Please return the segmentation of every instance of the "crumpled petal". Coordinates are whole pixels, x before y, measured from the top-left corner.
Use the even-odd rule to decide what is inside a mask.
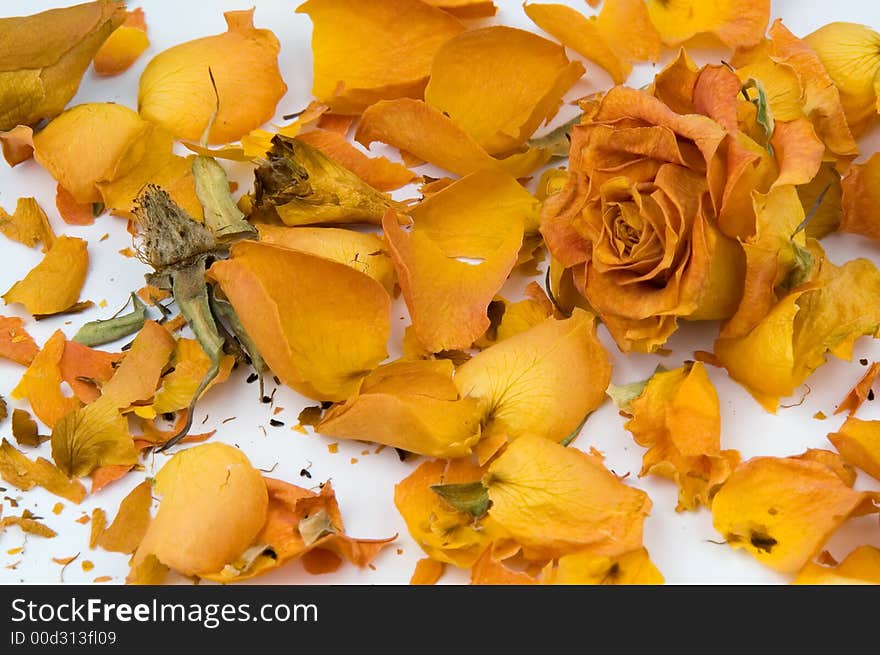
[[[574,553],[561,557],[544,580],[545,584],[566,585],[658,585],[664,583],[664,577],[651,560],[648,551],[644,548],[640,548],[616,557],[600,556],[589,553]]]
[[[573,448],[567,448],[543,437],[527,435],[512,442],[490,466],[483,480],[492,503],[488,515],[522,547],[525,558],[540,560],[578,552],[614,557],[642,547],[642,524],[651,507],[651,501],[644,492],[627,486],[605,468],[601,458]]]
[[[503,533],[488,515],[476,526],[472,515],[457,511],[432,490],[431,486],[445,484],[460,484],[478,482],[485,471],[465,460],[433,460],[424,462],[395,486],[394,503],[405,521],[412,537],[431,559],[469,569],[495,540],[503,537]]]
[[[166,189],[175,201],[186,209],[194,218],[201,219],[202,209],[195,192],[191,169],[191,158],[180,157],[172,153],[173,138],[167,131],[144,120],[131,109],[114,103],[88,103],[71,108],[52,121],[34,137],[34,156],[56,181],[68,191],[78,203],[102,202],[115,212],[130,216],[135,199],[146,183],[152,182]],[[89,152],[89,157],[83,157],[81,152]]]
[[[449,360],[418,360],[413,362],[399,361],[379,367],[363,380],[359,392],[343,404],[330,408],[315,428],[316,432],[329,436],[375,442],[422,455],[437,457],[461,457],[470,454],[472,447],[480,437],[480,407],[477,399],[460,397],[452,376],[454,367]]]
[[[253,9],[227,12],[225,16],[228,28],[226,33],[197,39],[174,46],[154,57],[141,74],[137,109],[145,119],[157,123],[178,138],[197,141],[205,130],[219,102],[219,109],[208,137],[209,143],[225,143],[236,140],[274,116],[276,105],[288,89],[279,72],[277,60],[281,44],[270,30],[253,27]]]
[[[52,456],[57,466],[69,476],[81,477],[89,474],[98,467],[110,465],[133,465],[137,459],[133,441],[129,434],[127,421],[121,414],[111,398],[100,398],[91,404],[66,414],[54,425],[51,438],[52,446]]]
[[[880,240],[880,220],[877,215],[877,204],[880,200],[880,153],[875,153],[866,162],[852,165],[841,183],[842,191],[842,212],[839,229],[844,232],[859,234],[875,240]]]
[[[382,222],[402,291],[412,317],[415,333],[420,343],[430,352],[467,348],[484,333],[490,322],[486,314],[489,303],[504,283],[517,261],[525,224],[535,220],[536,200],[512,178],[498,170],[486,170],[466,177],[421,202],[409,212],[414,226],[409,233],[398,224],[398,214],[389,211]],[[476,262],[467,264],[462,258]]]
[[[854,341],[861,335],[874,335],[880,327],[880,309],[873,300],[880,291],[880,273],[870,261],[863,259],[852,260],[840,267],[833,265],[819,249],[814,255],[817,272],[813,283],[799,287],[781,299],[751,331],[742,336],[721,338],[715,341],[715,355],[731,376],[742,384],[768,411],[775,412],[780,397],[789,396],[823,363],[827,352],[843,359],[851,359]]]
[[[19,242],[29,247],[33,247],[38,242],[42,243],[42,252],[47,252],[52,246],[56,238],[45,213],[33,197],[24,197],[17,200],[15,212],[11,216],[0,207],[0,230],[6,237]]]
[[[151,520],[150,510],[152,502],[152,486],[150,480],[144,480],[131,491],[121,502],[113,522],[96,537],[96,544],[107,551],[129,554],[134,553],[144,538]]]
[[[661,52],[660,36],[650,21],[645,4],[642,0],[606,0],[598,16],[587,18],[580,12],[568,6],[555,4],[527,4],[523,8],[531,20],[566,46],[571,48],[608,71],[616,85],[624,83],[631,73],[633,63],[658,60]]]
[[[6,304],[22,303],[32,315],[43,316],[62,313],[76,305],[84,283],[89,264],[86,241],[74,237],[62,236],[55,241],[41,262],[26,275],[21,281],[17,282],[2,296]]]
[[[377,102],[364,111],[355,136],[356,141],[367,147],[374,141],[380,141],[458,175],[463,176],[485,169],[501,169],[518,178],[529,174],[547,162],[552,154],[549,148],[532,148],[499,160],[492,157],[469,135],[439,110],[419,100],[403,98]]]
[[[648,10],[651,20],[667,46],[675,46],[696,36],[708,34],[714,36],[728,47],[746,47],[756,45],[763,37],[769,21],[770,7],[770,0],[717,0],[713,2],[705,2],[701,0],[647,0]]]
[[[804,117],[813,123],[816,133],[825,144],[829,152],[836,158],[847,160],[858,155],[858,147],[854,139],[854,133],[848,123],[841,96],[816,52],[787,29],[780,20],[776,20],[769,29],[770,39],[752,48],[737,52],[732,62],[741,80],[758,79],[765,89],[772,114],[777,121],[789,121]]]
[[[569,62],[563,48],[532,33],[505,26],[491,26],[461,33],[448,41],[439,48],[432,63],[430,80],[425,90],[425,102],[448,117],[492,156],[511,153],[524,144],[539,126],[556,114],[564,93],[584,74],[583,66],[578,62]]]
[[[437,51],[444,43],[464,29],[463,25],[450,14],[416,0],[309,0],[298,7],[296,12],[308,14],[313,23],[312,48],[314,63],[313,96],[330,105],[336,114],[357,114],[379,100],[406,97],[421,97],[430,73],[431,64]],[[339,25],[346,25],[346,30],[340,30]]]
[[[52,427],[64,416],[80,407],[80,402],[74,397],[65,396],[61,391],[62,375],[60,367],[66,340],[64,334],[59,330],[50,337],[33,359],[16,387],[12,390],[12,397],[19,399],[27,399],[34,413],[45,424]]]
[[[696,362],[672,370],[655,373],[649,381],[640,396],[632,401],[628,411],[632,416],[625,426],[633,435],[636,442],[649,449],[644,455],[640,476],[652,473],[674,480],[679,488],[677,511],[696,509],[700,505],[711,506],[711,499],[739,462],[739,452],[734,450],[720,450],[721,423],[718,396],[703,364]]]
[[[304,558],[303,562],[308,571],[310,558],[320,554],[331,559],[331,569],[322,568],[313,572],[318,573],[336,569],[340,557],[360,567],[366,567],[395,536],[382,539],[361,539],[348,536],[345,532],[335,493],[330,482],[325,482],[318,493],[272,478],[263,478],[270,497],[265,522],[254,541],[256,556],[246,557],[247,551],[220,570],[201,576],[219,582],[231,582],[245,580],[275,569],[294,558]]]
[[[319,150],[338,163],[354,173],[370,186],[380,191],[392,191],[415,180],[417,176],[403,165],[383,157],[369,157],[352,145],[344,135],[337,132],[325,130],[314,130],[297,135],[297,140],[304,142]]]
[[[849,125],[854,135],[859,136],[876,122],[880,102],[878,98],[880,66],[880,33],[864,25],[842,22],[832,22],[821,27],[802,40],[815,52],[839,92]]]
[[[348,266],[313,255],[263,243],[241,242],[233,246],[231,259],[216,262],[209,271],[232,304],[244,328],[271,369],[286,384],[306,396],[321,400],[344,400],[357,391],[361,379],[387,356],[386,343],[390,329],[390,297],[380,284],[370,277]]]
[[[269,502],[266,486],[260,473],[240,450],[219,442],[196,446],[176,453],[155,476],[155,492],[162,496],[158,511],[149,525],[132,561],[133,569],[151,554],[167,566],[185,575],[209,574],[218,571],[241,555],[259,533],[266,519]]]
[[[463,397],[479,399],[484,423],[483,436],[487,441],[501,434],[511,441],[527,436],[538,436],[557,442],[573,438],[588,415],[602,404],[611,375],[610,357],[598,340],[594,316],[576,308],[571,318],[560,320],[548,318],[530,329],[515,335],[481,352],[456,370],[455,383]]]
[[[807,563],[803,569],[799,572],[793,584],[798,585],[839,585],[880,584],[880,549],[867,545],[858,547],[848,554],[844,560],[833,566],[825,566],[812,562]]]
[[[744,548],[762,563],[780,572],[794,573],[801,569],[820,550],[831,535],[853,514],[875,511],[870,492],[855,492],[831,467],[819,461],[798,458],[757,457],[741,463],[715,497],[712,504],[713,525],[733,548]]]
[[[495,15],[496,11],[494,0],[422,0],[427,4],[442,9],[455,16],[461,18],[469,19],[490,17]]]
[[[880,481],[880,421],[864,421],[850,415],[837,432],[829,434],[828,438],[839,452],[846,463],[859,468]]]
[[[18,125],[7,131],[0,131],[0,148],[2,148],[3,155],[9,165],[14,166],[31,158],[33,154],[33,128],[23,125]]]
[[[4,438],[0,447],[0,476],[6,482],[22,490],[28,490],[36,486],[42,487],[51,493],[78,504],[86,497],[86,490],[78,480],[71,480],[49,461],[40,457],[33,461],[20,452]]]
[[[878,375],[880,375],[880,362],[874,362],[860,379],[857,384],[853,387],[839,404],[834,413],[837,414],[847,411],[850,416],[855,413],[872,391],[872,387]]]
[[[29,366],[40,350],[33,339],[24,328],[24,321],[17,317],[0,316],[0,358],[7,359],[25,366]]]
[[[76,92],[82,77],[99,47],[123,21],[125,16],[124,4],[108,0],[101,0],[65,8],[55,9],[29,16],[0,19],[0,131],[10,130],[19,125],[33,126],[42,120],[58,115]]]
[[[137,8],[126,12],[125,20],[122,25],[118,27],[102,45],[94,57],[94,68],[97,75],[108,76],[118,74],[128,69],[138,58],[149,45],[149,39],[147,35],[147,26],[143,9]]]
[[[268,224],[257,224],[261,242],[267,243],[318,256],[347,265],[369,276],[381,284],[389,294],[393,293],[396,279],[394,267],[383,241],[375,235],[346,229],[327,227],[291,227]]]

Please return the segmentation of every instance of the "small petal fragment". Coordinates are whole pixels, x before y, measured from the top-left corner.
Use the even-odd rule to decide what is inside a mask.
[[[390,297],[377,281],[351,267],[316,256],[264,243],[241,242],[233,246],[231,259],[214,263],[210,272],[232,304],[246,331],[269,366],[287,385],[309,397],[321,400],[344,400],[356,391],[362,378],[387,356],[386,343],[390,329]]]
[[[277,60],[281,44],[270,30],[255,28],[253,24],[254,9],[226,12],[227,32],[194,40],[169,48],[152,59],[141,76],[138,100],[139,113],[146,119],[162,126],[177,138],[197,141],[205,130],[218,104],[219,109],[208,137],[209,143],[225,143],[237,140],[273,117],[278,102],[288,89],[281,77]],[[247,96],[247,102],[239,101],[243,90]]]
[[[828,438],[833,444],[847,463],[864,471],[876,479],[880,481],[880,421],[866,421],[850,416],[836,433],[829,434]]]
[[[74,237],[62,236],[56,240],[41,262],[26,275],[24,279],[16,283],[2,296],[6,304],[22,303],[33,316],[46,316],[65,312],[77,304],[85,279],[89,264],[86,241]]]
[[[872,391],[872,387],[878,375],[880,375],[880,362],[874,362],[857,383],[840,403],[834,413],[837,414],[847,411],[851,417],[855,413]]]
[[[329,436],[375,442],[422,455],[437,457],[462,457],[469,454],[480,435],[480,410],[478,400],[471,398],[460,398],[452,377],[454,365],[449,360],[418,360],[411,362],[400,361],[380,367],[364,379],[358,394],[340,405],[330,409],[315,427],[316,432]]]
[[[45,213],[33,197],[29,198],[20,198],[17,202],[15,211],[11,216],[0,207],[0,230],[6,237],[19,242],[29,247],[33,247],[37,242],[41,242],[43,252],[47,252],[52,246],[56,238]]]
[[[856,511],[872,511],[870,493],[855,491],[845,484],[833,469],[824,463],[796,458],[757,457],[741,463],[715,497],[712,504],[713,524],[733,548],[744,548],[762,563],[780,572],[793,573],[801,569],[820,549],[841,524]]]
[[[312,92],[317,99],[330,105],[336,114],[357,114],[379,100],[406,97],[421,97],[430,73],[431,62],[440,46],[465,28],[450,14],[416,0],[310,0],[299,6],[296,12],[308,14],[313,23],[312,46],[314,61],[314,80]],[[339,25],[345,25],[348,29],[340,30]]]
[[[40,350],[33,339],[24,328],[24,321],[17,317],[0,316],[0,358],[4,358],[25,366],[29,366]]]
[[[29,402],[34,413],[45,424],[52,427],[64,416],[80,407],[80,402],[74,397],[65,396],[61,390],[62,376],[60,365],[65,348],[65,335],[59,330],[50,337],[33,359],[18,385],[12,390],[12,396],[19,399],[26,398]]]
[[[135,487],[122,501],[113,522],[101,533],[97,540],[97,545],[108,551],[129,554],[134,553],[144,538],[151,520],[150,511],[152,500],[152,486],[150,480],[145,480]]]

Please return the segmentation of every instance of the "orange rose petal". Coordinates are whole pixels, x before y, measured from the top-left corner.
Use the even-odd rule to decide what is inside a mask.
[[[875,153],[866,162],[852,165],[842,181],[842,216],[839,230],[862,235],[875,240],[880,240],[880,221],[877,216],[877,204],[880,199],[880,153]]]
[[[93,470],[91,474],[91,493],[93,494],[102,489],[111,483],[120,479],[126,475],[131,471],[132,466],[128,465],[104,465]]]
[[[538,585],[539,581],[526,573],[507,568],[502,561],[496,560],[491,548],[482,555],[472,567],[471,572],[470,585]]]
[[[372,187],[380,191],[391,191],[407,184],[416,179],[416,175],[399,163],[393,162],[384,157],[370,157],[353,146],[341,133],[324,130],[316,130],[303,133],[296,138],[316,148],[335,161],[355,174]]]
[[[71,193],[65,189],[62,185],[58,184],[56,190],[56,207],[62,219],[69,225],[77,225],[81,226],[93,224],[95,219],[93,206],[93,203],[78,203]]]
[[[193,40],[169,48],[152,59],[141,75],[138,100],[139,111],[145,119],[159,124],[178,138],[197,141],[205,130],[217,106],[214,88],[219,99],[219,109],[208,138],[210,143],[225,143],[239,139],[271,118],[278,102],[287,90],[278,68],[279,41],[270,30],[255,28],[253,24],[254,9],[230,12],[225,13],[228,29],[225,33]],[[242,89],[247,89],[248,102],[239,102]],[[209,68],[213,76],[213,84],[208,72]]]
[[[39,352],[37,344],[24,328],[24,321],[17,317],[0,316],[0,358],[4,358],[28,367]]]
[[[154,397],[162,373],[171,356],[175,346],[173,337],[160,325],[154,321],[147,321],[144,325],[112,377],[102,388],[102,397],[109,399],[119,408],[124,409],[134,404],[144,402]]]
[[[301,557],[303,568],[309,573],[313,575],[320,575],[335,572],[340,568],[343,562],[342,558],[331,551],[321,548],[317,548],[304,553]]]
[[[386,343],[390,327],[390,296],[376,280],[348,266],[313,255],[258,242],[241,242],[233,246],[231,259],[215,262],[210,272],[234,307],[244,327],[270,368],[286,384],[308,397],[323,400],[344,400],[356,390],[361,379],[387,356]]]
[[[307,14],[313,22],[312,47],[314,63],[313,94],[318,100],[328,103],[336,113],[357,114],[379,100],[406,97],[421,97],[430,73],[431,62],[440,46],[465,28],[456,18],[443,11],[416,0],[309,0],[298,7],[296,12]],[[340,25],[349,26],[344,32],[338,29]]]
[[[864,471],[876,479],[880,481],[880,421],[864,421],[850,416],[836,433],[828,434],[829,439],[847,463]]]
[[[512,178],[500,171],[489,170],[470,175],[426,199],[409,212],[414,222],[412,231],[406,232],[398,225],[398,215],[392,211],[386,213],[383,224],[402,291],[411,314],[416,335],[423,346],[431,352],[469,347],[491,325],[486,313],[489,304],[504,282],[515,264],[522,241],[524,224],[534,220],[535,199]],[[473,264],[464,262],[463,258],[474,260]]]
[[[23,125],[19,125],[7,131],[0,131],[0,148],[2,148],[3,155],[9,165],[14,166],[27,160],[33,156],[33,128]]]
[[[487,168],[503,169],[514,177],[522,177],[534,171],[549,160],[551,154],[548,149],[534,148],[499,160],[492,157],[470,136],[440,111],[422,101],[404,98],[396,100],[381,101],[369,107],[364,113],[355,136],[356,141],[368,147],[374,141],[383,142],[458,175],[463,176]]]
[[[744,548],[762,563],[780,572],[796,573],[820,550],[831,535],[853,514],[874,511],[871,493],[854,491],[827,465],[821,462],[793,458],[757,457],[741,463],[715,497],[712,504],[713,525],[733,548]]]
[[[65,396],[61,390],[62,377],[60,366],[66,342],[64,334],[59,330],[53,334],[34,358],[21,380],[12,392],[12,396],[19,399],[26,398],[29,402],[33,411],[42,422],[51,427],[65,415],[81,407],[78,398]]]
[[[503,26],[491,26],[461,33],[448,41],[439,48],[432,63],[430,80],[425,90],[425,102],[444,114],[491,155],[510,154],[522,146],[538,127],[556,114],[564,93],[584,74],[583,66],[578,62],[569,62],[563,48],[530,32]]]
[[[369,441],[390,446],[418,454],[439,457],[462,457],[469,454],[480,435],[480,407],[475,399],[460,397],[453,381],[453,364],[447,360],[417,360],[412,362],[400,361],[381,366],[363,380],[360,391],[344,403],[329,409],[315,427],[315,431],[328,436]]]
[[[409,583],[411,585],[422,585],[420,586],[434,585],[442,576],[445,570],[445,563],[427,557],[419,559],[417,562]]]
[[[869,394],[876,378],[880,373],[880,362],[874,362],[859,381],[849,392],[840,403],[834,413],[837,414],[847,411],[850,416],[855,413],[865,400]]]
[[[56,238],[45,213],[34,198],[18,198],[15,211],[11,216],[0,207],[0,230],[6,237],[19,242],[29,247],[33,247],[36,243],[40,241],[44,253],[50,249]]]
[[[356,116],[329,113],[325,113],[317,120],[317,127],[321,130],[335,132],[344,135],[346,135],[355,121]]]
[[[731,47],[748,47],[757,44],[763,37],[768,25],[770,12],[770,0],[722,0],[710,3],[706,3],[701,0],[677,0],[673,3],[666,0],[648,0],[647,4],[650,18],[666,45],[675,46],[696,36],[706,34],[713,35],[725,45]]]
[[[771,143],[780,166],[779,175],[773,185],[775,187],[788,184],[797,185],[807,184],[818,174],[825,151],[825,145],[817,136],[812,124],[806,118],[788,122],[777,122],[771,139]]]
[[[116,75],[128,69],[138,58],[149,45],[149,39],[146,34],[147,28],[143,9],[138,8],[127,12],[124,23],[114,31],[97,52],[93,61],[95,71],[98,75],[105,76]]]
[[[84,283],[89,264],[86,241],[74,237],[62,236],[56,240],[41,262],[20,281],[15,283],[2,297],[7,304],[22,303],[32,315],[44,316],[62,313],[76,305]]]
[[[533,22],[564,44],[605,69],[616,84],[623,84],[631,73],[633,62],[656,61],[659,57],[661,48],[660,37],[650,21],[643,0],[606,0],[599,15],[588,18],[575,9],[564,5],[550,4],[529,4],[524,6],[524,10]]]
[[[150,510],[152,502],[152,485],[150,480],[145,480],[138,485],[122,500],[114,520],[100,535],[97,540],[97,545],[107,551],[130,554],[137,549],[145,535],[151,519]]]
[[[115,364],[122,358],[122,354],[116,353],[110,353],[85,346],[74,341],[67,341],[59,365],[62,378],[72,389],[75,396],[84,403],[94,402],[100,395],[100,390],[98,386],[110,380],[115,372]]]
[[[700,504],[711,506],[711,498],[725,482],[740,460],[739,452],[732,450],[722,451],[720,447],[721,423],[718,396],[701,362],[654,374],[639,397],[633,400],[628,411],[633,417],[625,426],[633,435],[636,442],[650,449],[644,455],[640,477],[652,473],[674,480],[679,488],[677,511],[696,509]]]

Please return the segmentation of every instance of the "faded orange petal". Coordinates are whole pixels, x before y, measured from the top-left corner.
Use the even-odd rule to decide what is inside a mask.
[[[715,390],[703,364],[698,362],[672,370],[656,373],[648,382],[642,394],[631,403],[628,411],[633,417],[625,426],[633,435],[636,442],[649,449],[644,455],[640,476],[652,473],[674,480],[679,488],[677,511],[696,509],[700,505],[711,506],[711,499],[739,462],[739,452],[732,450],[722,451],[720,447],[721,424],[719,401]]]
[[[484,421],[484,438],[488,440],[499,434],[512,441],[525,436],[538,436],[558,442],[574,438],[588,415],[602,404],[611,374],[610,358],[596,336],[595,317],[577,308],[572,317],[564,320],[547,318],[533,327],[502,341],[478,354],[461,366],[455,374],[455,383],[463,397],[479,399]]]
[[[864,421],[850,416],[837,432],[828,435],[829,439],[847,463],[864,471],[876,479],[880,481],[880,421]]]
[[[152,405],[148,407],[135,408],[135,412],[142,416],[147,415],[158,415],[175,412],[188,408],[196,399],[194,395],[212,366],[210,359],[196,340],[183,338],[177,340],[170,361],[171,370],[159,378]],[[220,358],[219,370],[216,375],[202,392],[202,396],[213,387],[226,381],[233,367],[234,359],[231,355],[225,355]],[[132,356],[134,345],[127,356]]]
[[[80,292],[84,284],[89,265],[86,241],[74,237],[62,236],[56,240],[41,262],[26,275],[21,281],[17,282],[2,296],[6,304],[22,303],[33,316],[44,316],[62,313],[77,304]]]
[[[464,26],[450,14],[416,0],[309,0],[297,8],[297,12],[308,14],[313,23],[312,48],[314,63],[313,96],[330,105],[335,113],[357,114],[379,100],[406,97],[421,98],[435,54],[442,44],[463,30]],[[339,25],[346,25],[346,30],[340,30]]]
[[[380,191],[392,191],[413,181],[417,176],[400,163],[393,162],[384,157],[369,157],[355,147],[341,133],[324,130],[315,130],[301,134],[295,138],[316,148],[341,165],[354,173],[370,186]]]
[[[28,367],[40,350],[33,339],[24,328],[24,321],[17,317],[0,316],[0,358],[4,358]]]
[[[379,367],[363,380],[359,392],[343,404],[330,408],[315,428],[316,432],[329,436],[375,442],[422,455],[438,457],[461,457],[470,454],[472,447],[480,437],[480,409],[476,398],[460,398],[453,380],[453,364],[447,360],[418,360],[412,362],[400,361]]]
[[[56,238],[45,213],[33,197],[18,199],[14,213],[10,216],[6,211],[0,208],[0,230],[6,237],[19,242],[29,247],[33,247],[38,242],[42,243],[42,252],[47,252],[52,246]]]
[[[461,33],[448,41],[439,48],[432,63],[430,80],[425,90],[425,102],[447,116],[491,155],[509,154],[522,146],[538,127],[556,114],[564,94],[585,72],[580,62],[569,62],[563,48],[532,33],[504,26],[491,26]]]
[[[121,502],[114,520],[97,538],[97,545],[107,551],[130,554],[135,552],[143,539],[146,533],[151,520],[150,510],[152,502],[152,485],[150,480],[144,480],[131,491]]]
[[[117,28],[103,44],[95,55],[93,62],[95,71],[98,75],[107,76],[118,74],[128,69],[150,44],[146,33],[147,29],[144,12],[140,7],[130,11],[126,12],[125,20],[121,26]]]
[[[652,22],[659,32],[664,43],[671,46],[677,45],[696,36],[708,34],[716,37],[724,44],[730,47],[748,47],[757,44],[763,37],[768,25],[770,12],[770,0],[719,0],[709,3],[699,0],[647,0],[648,10]]]
[[[855,386],[849,392],[846,396],[840,403],[835,411],[835,415],[846,411],[851,415],[855,413],[870,393],[875,380],[880,373],[880,362],[874,362]]]
[[[799,570],[820,550],[831,535],[855,512],[872,511],[871,494],[852,490],[827,464],[795,458],[757,457],[741,463],[715,497],[712,504],[713,525],[733,548],[744,548],[763,564],[781,572],[793,573]]]
[[[11,393],[14,398],[27,399],[33,411],[42,422],[51,427],[65,415],[80,407],[80,402],[74,397],[65,396],[61,390],[62,377],[60,367],[66,340],[63,333],[59,330],[50,337],[28,367],[19,383]]]
[[[70,192],[59,183],[56,187],[56,207],[60,215],[64,222],[70,225],[90,225],[94,223],[95,217],[94,203],[81,203],[77,202]]]
[[[178,138],[197,141],[205,130],[219,102],[219,108],[208,138],[209,143],[225,143],[236,140],[269,120],[274,114],[277,103],[288,89],[281,77],[277,61],[280,45],[271,30],[255,28],[253,24],[254,9],[226,12],[227,32],[186,42],[169,48],[152,59],[141,76],[138,99],[139,112],[145,119],[159,124]],[[247,96],[247,102],[239,101],[243,90]]]
[[[134,340],[131,348],[126,353],[114,375],[102,388],[102,397],[110,400],[117,408],[126,409],[135,404],[143,403],[154,397],[162,373],[171,356],[175,346],[174,339],[165,328],[154,321],[147,321]]]
[[[489,511],[490,517],[520,545],[526,558],[539,560],[579,552],[613,557],[641,547],[643,522],[651,507],[651,501],[644,492],[627,486],[607,470],[599,457],[560,445],[546,438],[528,435],[515,440],[490,466],[483,480],[492,504]]]
[[[9,165],[14,166],[27,160],[33,156],[33,128],[23,125],[19,125],[7,131],[0,131],[0,148],[2,148],[3,155]]]
[[[489,549],[476,561],[471,570],[470,585],[536,585],[540,583],[527,573],[508,568],[502,561],[495,559],[492,549]]]
[[[115,372],[115,365],[123,355],[119,353],[110,353],[88,347],[74,341],[66,341],[63,354],[59,364],[62,379],[70,386],[77,398],[84,403],[90,403],[96,400],[100,395],[99,386],[111,379]]]
[[[313,255],[263,243],[241,242],[233,246],[231,259],[215,262],[210,272],[232,304],[246,331],[271,369],[285,383],[306,396],[322,400],[344,400],[357,390],[360,380],[386,357],[386,343],[390,328],[390,297],[377,281],[351,267]]]
[[[535,220],[536,200],[512,178],[498,170],[487,170],[467,176],[421,202],[408,213],[414,221],[412,231],[405,231],[398,223],[398,215],[392,211],[385,214],[383,225],[402,291],[413,320],[413,327],[420,343],[430,352],[467,348],[489,328],[488,306],[516,264],[525,225]]]
[[[659,58],[661,47],[660,37],[650,20],[643,0],[606,0],[598,16],[587,18],[578,11],[568,6],[555,4],[529,4],[524,6],[525,12],[533,22],[564,44],[605,69],[616,84],[623,84],[631,73],[633,62],[655,61]]]
[[[825,151],[825,145],[817,136],[812,124],[803,118],[787,122],[777,122],[771,139],[771,143],[780,168],[778,176],[772,187],[786,185],[801,185],[809,183],[818,174]]]
[[[548,161],[551,155],[549,149],[535,148],[499,160],[492,157],[469,135],[439,110],[419,100],[404,99],[381,101],[369,107],[364,113],[355,136],[356,141],[366,146],[375,141],[383,142],[458,175],[463,176],[484,169],[503,169],[514,177],[524,177]]]
[[[842,179],[842,214],[839,230],[862,235],[880,241],[880,220],[878,220],[876,209],[880,198],[880,153],[875,153],[866,162],[852,165],[847,175]]]
[[[441,578],[445,570],[445,563],[429,558],[423,558],[417,561],[417,562],[409,583],[411,585],[433,585]]]

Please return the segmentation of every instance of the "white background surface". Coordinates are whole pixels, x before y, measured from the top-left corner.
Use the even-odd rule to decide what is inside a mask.
[[[275,404],[286,409],[276,417],[286,422],[285,427],[270,427],[271,408],[259,402],[257,385],[244,384],[248,371],[239,369],[227,383],[210,391],[197,408],[195,431],[218,429],[214,439],[241,446],[256,467],[274,469],[270,475],[305,487],[332,479],[349,535],[375,539],[399,532],[399,539],[380,555],[373,570],[344,565],[337,573],[312,577],[295,561],[253,582],[280,584],[406,584],[422,552],[411,539],[393,503],[393,486],[421,461],[400,462],[393,448],[373,455],[374,445],[341,441],[338,454],[329,454],[327,446],[336,440],[291,431],[301,407],[315,404],[282,387],[276,391]],[[790,579],[762,566],[744,552],[711,542],[718,539],[708,509],[678,514],[674,510],[677,494],[674,483],[654,477],[637,478],[644,449],[635,444],[610,400],[591,417],[574,446],[586,450],[592,445],[607,455],[606,464],[618,474],[631,473],[630,483],[649,492],[655,506],[645,525],[645,545],[668,583],[787,583]],[[722,370],[707,367],[722,401],[722,447],[740,449],[744,459],[759,455],[795,455],[810,447],[833,448],[825,436],[839,427],[844,417],[832,415],[837,403],[865,371],[858,359],[880,360],[880,345],[863,338],[857,344],[854,362],[831,361],[808,380],[811,391],[800,405],[770,416]],[[61,516],[50,511],[59,499],[39,489],[23,494],[12,487],[2,494],[20,499],[18,510],[1,500],[8,515],[29,508],[60,534],[55,539],[26,538],[15,528],[0,534],[0,583],[90,582],[97,576],[111,575],[113,584],[123,582],[128,569],[127,556],[88,549],[89,525],[75,524],[75,519],[99,506],[112,518],[120,501],[144,476],[134,472],[76,506],[66,501]],[[59,327],[70,337],[83,322],[112,315],[143,282],[144,265],[116,253],[131,243],[122,220],[106,215],[87,228],[64,225],[54,206],[55,183],[39,165],[31,161],[10,169],[0,161],[0,205],[11,212],[19,196],[35,196],[47,213],[56,232],[88,239],[91,267],[81,298],[94,300],[97,306],[80,315],[33,322],[20,306],[0,307],[0,313],[27,318],[27,328],[40,344]],[[130,70],[114,78],[99,78],[89,69],[71,105],[92,101],[113,101],[136,109],[138,75],[152,56],[176,43],[225,31],[223,11],[250,7],[247,2],[220,0],[193,2],[145,0],[128,4],[145,8],[151,45]],[[276,118],[303,109],[311,98],[310,20],[294,12],[297,2],[290,0],[256,0],[255,25],[272,29],[281,42],[280,66],[289,91],[279,104]],[[880,3],[866,0],[773,0],[773,13],[800,37],[835,19],[862,22],[880,30]],[[668,344],[674,352],[667,357],[620,354],[603,328],[599,331],[615,360],[613,383],[621,384],[647,377],[660,360],[669,368],[679,365],[697,349],[711,350],[718,324],[685,324]],[[4,292],[41,259],[41,253],[0,237],[0,292]],[[876,516],[849,521],[830,541],[828,548],[837,559],[864,542],[880,546]],[[880,263],[880,246],[855,236],[833,235],[822,242],[836,264],[861,255]],[[566,97],[567,101],[610,86],[610,78],[598,67],[586,61],[587,75]],[[501,9],[493,21],[537,31],[522,11],[520,0],[495,0]],[[70,3],[57,0],[29,0],[0,3],[0,14],[31,13]],[[0,392],[12,407],[26,407],[8,397],[24,369],[0,359]],[[388,350],[397,353],[403,328],[409,321],[402,300],[395,301],[394,329]],[[638,67],[629,82],[633,87],[648,83],[661,64]],[[226,166],[244,191],[251,189],[252,177],[247,166]],[[861,408],[860,418],[880,418],[880,399]],[[449,570],[441,582],[464,583],[469,579],[466,571]],[[149,475],[159,469],[167,457],[149,455],[144,462]],[[503,293],[511,298],[521,293],[524,280],[511,280]],[[65,557],[81,554],[64,572],[50,558]],[[701,64],[730,54],[692,52]],[[880,484],[861,473],[856,488],[879,488]],[[875,135],[863,140],[863,152],[869,155],[880,141]],[[79,567],[82,560],[93,561],[96,568],[87,574]],[[590,13],[583,0],[567,0],[567,4]],[[11,439],[9,419],[0,428],[0,435]],[[783,404],[798,403],[807,386]],[[298,475],[303,467],[310,467],[311,481]],[[811,417],[820,410],[830,417],[822,422]],[[573,108],[564,106],[559,119],[573,115]],[[9,556],[6,551],[23,546],[25,552]],[[243,88],[240,102],[247,102],[247,87]],[[49,458],[49,443],[39,453]],[[375,153],[390,154],[377,144]],[[275,386],[268,376],[267,392]]]

